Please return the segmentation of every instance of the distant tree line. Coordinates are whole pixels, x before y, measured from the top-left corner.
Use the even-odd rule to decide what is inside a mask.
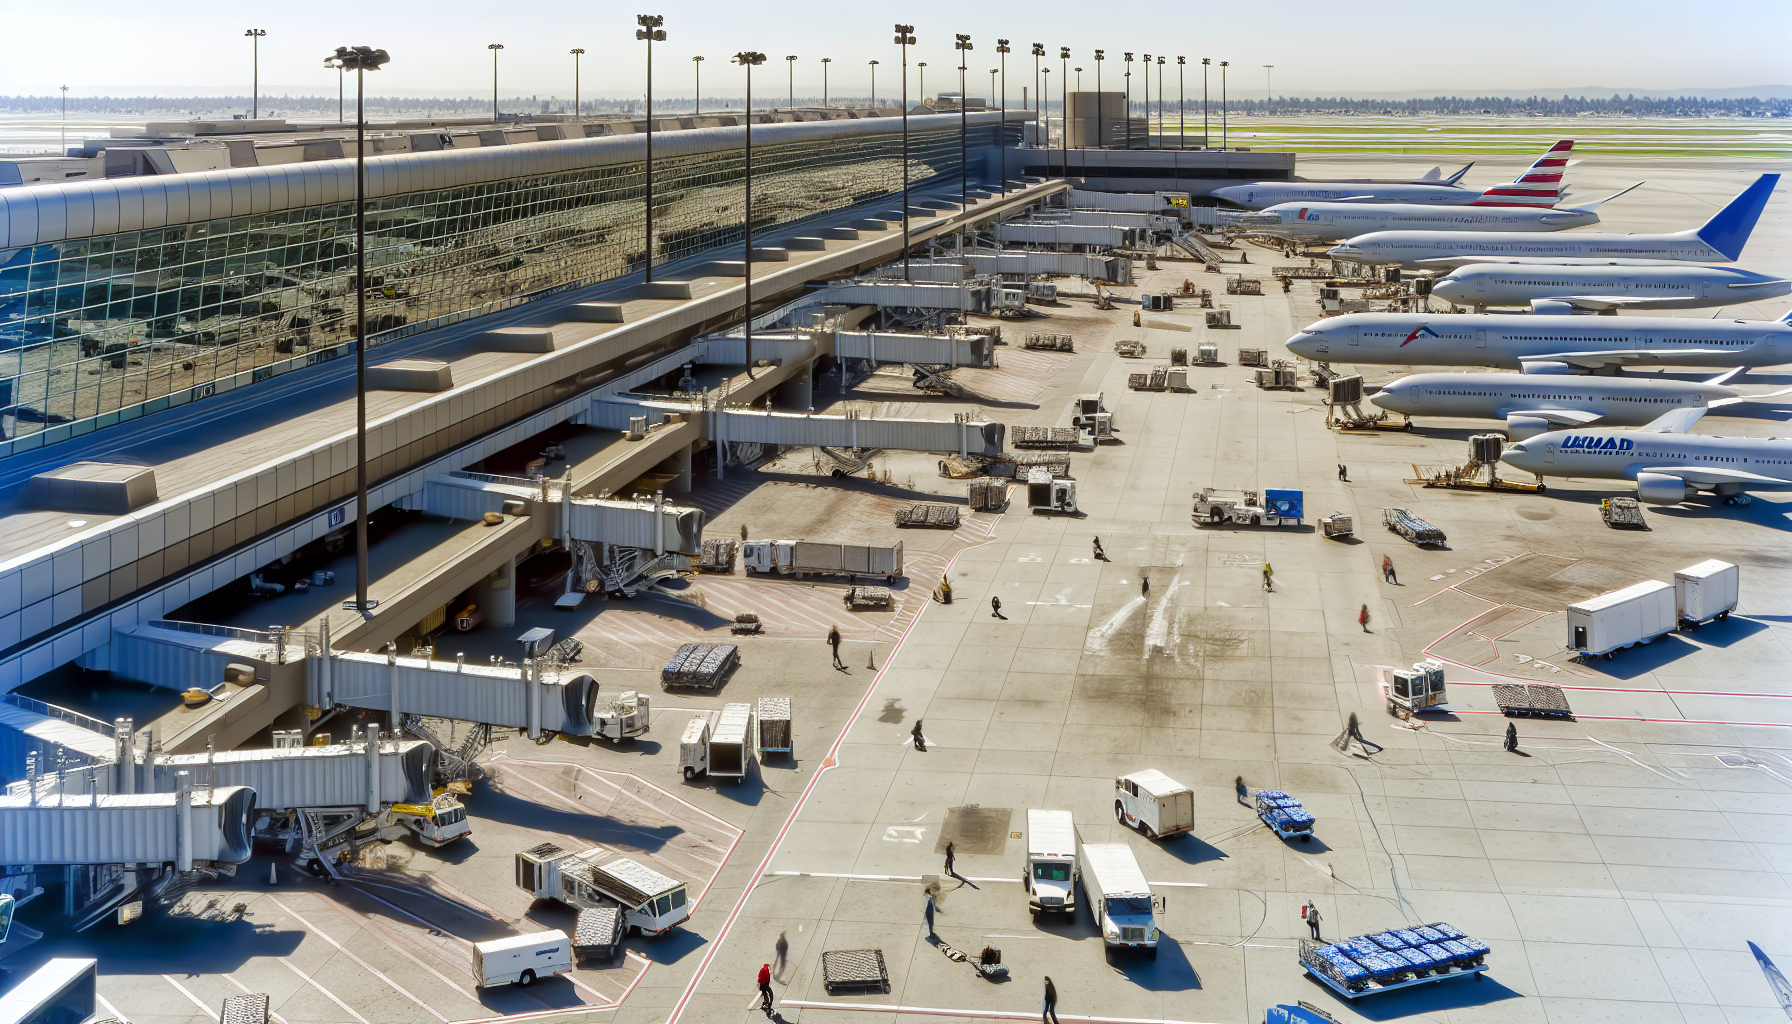
[[[1661,117],[1704,117],[1719,116],[1792,117],[1792,99],[1766,98],[1640,97],[1633,95],[1606,98],[1572,97],[1469,97],[1443,96],[1410,100],[1354,99],[1339,97],[1278,97],[1273,100],[1231,100],[1230,109],[1244,115],[1268,116],[1318,114],[1353,116],[1410,116],[1487,114],[1505,116],[1566,116],[1591,115]]]

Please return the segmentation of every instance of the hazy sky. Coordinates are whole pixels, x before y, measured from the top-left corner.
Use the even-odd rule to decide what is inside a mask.
[[[870,59],[879,59],[878,92],[887,95],[897,84],[891,10],[913,21],[919,41],[910,58],[929,62],[929,93],[956,86],[953,33],[972,34],[971,92],[986,91],[998,33],[1012,38],[1010,98],[1031,78],[1030,43],[1072,47],[1073,63],[1092,70],[1091,47],[1107,49],[1108,88],[1115,86],[1125,49],[1231,60],[1231,95],[1261,98],[1269,63],[1278,95],[1411,91],[1471,94],[1478,90],[1606,86],[1643,89],[1722,88],[1792,82],[1792,3],[1787,0],[1631,0],[1485,0],[1451,3],[1340,4],[1335,2],[1239,0],[1221,4],[1139,3],[1110,6],[1081,0],[1031,0],[994,16],[981,5],[924,0],[897,5],[795,0],[769,4],[694,0],[641,0],[638,10],[570,0],[311,3],[246,4],[195,0],[0,0],[0,94],[50,94],[66,83],[72,95],[247,93],[250,80],[249,26],[266,29],[260,61],[262,94],[328,94],[337,84],[321,59],[339,43],[384,46],[394,57],[368,89],[384,95],[487,95],[491,87],[490,42],[504,43],[499,72],[503,95],[571,96],[573,46],[583,47],[583,95],[638,95],[643,45],[634,40],[634,13],[663,13],[669,40],[656,46],[656,92],[690,96],[692,55],[704,55],[704,92],[739,94],[741,71],[725,60],[740,49],[759,49],[771,58],[754,83],[768,95],[785,90],[784,55],[797,53],[797,93],[820,94],[822,56],[832,57],[831,92],[864,95]]]

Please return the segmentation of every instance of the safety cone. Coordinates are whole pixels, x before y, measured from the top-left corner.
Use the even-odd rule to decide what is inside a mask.
[[[271,863],[270,868],[268,884],[275,887],[278,883],[277,876],[277,865]]]
[[[876,670],[877,667],[874,658],[874,649],[868,651],[868,662],[867,666],[868,670]]]

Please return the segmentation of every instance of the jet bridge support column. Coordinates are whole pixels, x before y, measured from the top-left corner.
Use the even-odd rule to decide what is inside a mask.
[[[194,865],[193,845],[191,777],[189,771],[181,771],[176,774],[177,796],[176,802],[177,832],[177,869],[182,872],[192,871]]]
[[[365,742],[365,749],[367,772],[366,801],[365,810],[371,814],[376,814],[381,810],[380,774],[379,731],[376,725],[369,724],[363,728],[362,735]]]
[[[531,740],[539,740],[542,730],[541,684],[539,662],[532,657],[524,659],[523,676],[526,689],[527,711],[527,734]]]
[[[667,490],[674,494],[681,495],[689,494],[692,488],[692,471],[693,451],[692,446],[686,445],[678,450],[669,460],[670,466],[678,474],[667,485]]]
[[[136,791],[136,766],[134,744],[134,720],[127,717],[121,717],[114,720],[115,738],[115,773],[114,790],[121,795],[134,795]]]
[[[796,411],[813,411],[813,384],[814,360],[806,363],[800,376],[792,378],[786,382],[787,391],[787,401]]]

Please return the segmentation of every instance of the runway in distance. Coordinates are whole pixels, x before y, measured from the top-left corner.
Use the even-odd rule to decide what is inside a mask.
[[[1677,232],[1655,233],[1577,232],[1541,235],[1529,233],[1450,231],[1379,231],[1357,236],[1327,251],[1334,259],[1367,264],[1394,264],[1413,268],[1450,267],[1483,261],[1485,257],[1574,258],[1615,258],[1725,263],[1736,261],[1781,175],[1765,173],[1702,226]]]
[[[1229,222],[1259,233],[1300,241],[1328,241],[1348,239],[1371,232],[1395,230],[1530,232],[1557,231],[1599,223],[1597,207],[1638,186],[1634,185],[1622,191],[1575,207],[1531,208],[1501,206],[1347,202],[1283,203]]]
[[[1395,182],[1369,180],[1320,182],[1270,181],[1218,188],[1209,193],[1216,198],[1247,209],[1262,209],[1283,203],[1349,200],[1436,205],[1472,204],[1545,207],[1554,205],[1561,197],[1560,184],[1574,141],[1564,139],[1551,146],[1519,179],[1484,189],[1461,187],[1458,183],[1473,163],[1445,179]]]
[[[1642,426],[1660,417],[1664,412],[1685,408],[1709,409],[1780,395],[1788,391],[1749,396],[1719,382],[1732,375],[1728,373],[1710,381],[1687,381],[1660,377],[1441,372],[1410,374],[1390,382],[1367,400],[1378,407],[1405,415],[1504,420],[1512,440],[1520,440],[1555,429],[1580,426]]]
[[[1520,470],[1543,476],[1635,481],[1639,500],[1654,504],[1677,505],[1696,493],[1716,493],[1726,505],[1747,504],[1747,491],[1792,489],[1792,439],[1685,434],[1706,410],[1693,408],[1670,411],[1641,429],[1622,431],[1582,428],[1544,433],[1505,447],[1500,460]]]
[[[1353,313],[1315,321],[1285,343],[1290,352],[1303,358],[1389,365],[1491,366],[1523,369],[1527,374],[1550,373],[1614,372],[1628,365],[1665,365],[1731,368],[1772,366],[1792,362],[1792,312],[1780,320],[1716,320],[1691,318],[1513,314]]]
[[[1640,261],[1565,264],[1523,261],[1477,263],[1459,267],[1434,281],[1431,293],[1458,305],[1477,308],[1527,306],[1535,313],[1603,312],[1609,310],[1660,310],[1723,307],[1776,297],[1792,292],[1792,282],[1733,267]]]

